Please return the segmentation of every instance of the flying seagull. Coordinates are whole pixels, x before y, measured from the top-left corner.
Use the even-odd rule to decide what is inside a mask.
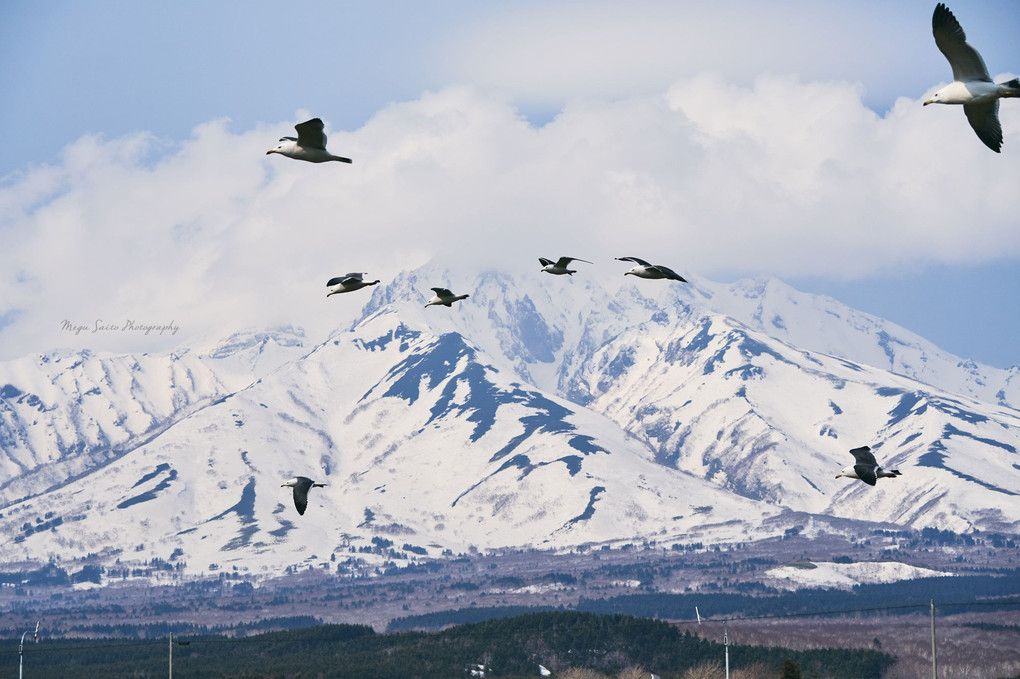
[[[999,99],[1005,97],[1020,97],[1020,79],[1015,78],[1009,82],[997,84],[992,81],[982,57],[966,40],[965,33],[955,17],[945,4],[939,3],[935,8],[932,19],[933,34],[937,46],[951,64],[953,82],[937,91],[923,105],[936,103],[963,105],[964,112],[970,124],[982,142],[998,154],[1002,145],[1002,132],[998,116]]]
[[[338,161],[346,163],[352,163],[351,159],[330,154],[326,149],[326,138],[323,121],[317,117],[308,121],[295,125],[299,137],[282,137],[279,144],[274,148],[267,151],[267,155],[277,153],[294,159],[317,163],[332,161]]]
[[[878,465],[875,457],[868,446],[864,446],[848,451],[855,457],[855,464],[844,468],[835,478],[843,477],[861,480],[868,485],[875,486],[878,478],[896,478],[902,474],[897,470],[887,470]]]
[[[358,290],[362,288],[378,284],[380,280],[368,281],[364,281],[364,273],[355,272],[345,274],[344,276],[331,278],[326,285],[329,290],[326,297],[336,294],[350,292]]]
[[[566,274],[571,275],[577,271],[568,268],[569,264],[574,261],[579,261],[588,263],[592,263],[587,260],[571,257],[561,257],[554,262],[546,258],[540,257],[539,260],[543,267],[541,271],[556,275],[561,275]]]
[[[426,303],[425,307],[436,305],[443,305],[450,308],[454,302],[468,298],[469,294],[458,295],[454,295],[449,289],[435,287],[431,288],[436,294]]]
[[[668,279],[683,282],[688,282],[684,278],[669,268],[661,265],[653,265],[646,261],[636,257],[618,257],[617,260],[632,262],[636,264],[623,275],[634,275],[641,278],[652,279]]]
[[[294,502],[300,516],[304,514],[307,506],[307,501],[308,491],[314,487],[325,487],[325,484],[314,482],[309,478],[302,476],[297,476],[280,485],[283,487],[292,487]]]

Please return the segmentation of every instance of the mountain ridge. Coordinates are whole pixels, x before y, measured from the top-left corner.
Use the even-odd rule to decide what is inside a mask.
[[[0,365],[4,412],[2,439],[23,446],[5,453],[0,492],[0,534],[40,560],[66,550],[165,559],[176,553],[195,574],[228,565],[267,574],[296,563],[379,563],[363,549],[379,540],[404,542],[406,559],[461,551],[510,547],[557,549],[646,539],[730,543],[779,536],[802,516],[815,516],[820,531],[845,532],[857,525],[1019,532],[1020,515],[1001,500],[1020,494],[1015,475],[1020,437],[1020,413],[1007,404],[989,403],[829,353],[811,352],[702,305],[730,303],[718,289],[642,281],[608,292],[592,281],[547,277],[523,282],[495,272],[480,272],[473,284],[434,262],[373,290],[358,320],[311,347],[298,329],[234,336],[203,354],[188,350],[157,357],[78,357],[80,364],[56,373],[83,376],[95,365],[114,366],[101,391],[115,415],[98,423],[70,418],[74,395],[44,390],[45,360],[32,369],[27,360]],[[834,479],[850,448],[869,442],[885,465],[901,465],[905,477],[871,488]],[[39,431],[61,426],[63,438],[85,437],[95,455],[70,455],[81,468],[58,483],[69,465],[29,450]],[[787,326],[847,317],[816,310],[798,318],[781,302],[743,298],[744,315]],[[197,388],[143,400],[128,388],[163,376],[144,359],[171,364]],[[299,518],[279,483],[298,473],[329,484],[310,493],[308,513]],[[939,381],[980,392],[948,355],[925,346],[926,363],[940,368]],[[471,297],[449,309],[424,307],[427,289],[436,285],[470,289]],[[872,347],[878,326],[892,338],[891,325],[856,321],[863,337],[841,345]],[[45,404],[46,424],[26,425],[33,400]],[[139,425],[126,416],[133,402],[162,404],[137,413]],[[982,380],[1008,383],[1009,371],[990,372]],[[914,346],[910,337],[896,335],[889,347]],[[103,443],[125,446],[106,460]],[[17,455],[37,461],[34,467],[18,467]],[[750,287],[768,295],[778,284]],[[839,337],[830,327],[815,334]]]

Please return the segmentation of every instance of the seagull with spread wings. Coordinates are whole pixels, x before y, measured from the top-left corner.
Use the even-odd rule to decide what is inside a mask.
[[[633,275],[637,277],[648,279],[668,279],[683,282],[688,282],[684,278],[669,268],[662,265],[653,265],[642,259],[635,257],[618,257],[617,260],[622,261],[628,261],[636,264],[632,268],[626,271],[624,275]]]
[[[435,294],[425,305],[426,308],[433,305],[442,305],[450,308],[454,302],[468,298],[469,294],[456,295],[448,289],[436,287],[430,288]]]
[[[351,159],[330,154],[326,149],[326,138],[323,121],[317,117],[308,121],[294,125],[299,137],[282,137],[279,144],[274,148],[269,150],[266,155],[277,153],[294,159],[317,163],[333,161],[352,163]]]
[[[326,297],[336,294],[351,292],[370,286],[378,284],[380,280],[368,281],[364,281],[364,273],[358,272],[344,274],[344,276],[331,278],[326,284],[329,291]]]
[[[555,275],[571,275],[577,271],[568,268],[571,262],[576,261],[591,263],[587,260],[573,257],[568,257],[564,256],[555,261],[542,257],[538,258],[543,267],[541,271]]]
[[[879,466],[876,459],[869,446],[863,446],[848,451],[855,457],[855,464],[845,467],[835,478],[844,477],[858,479],[871,486],[875,486],[878,478],[896,478],[902,474],[896,469],[887,470]]]
[[[1008,82],[999,84],[993,82],[981,56],[966,40],[965,33],[955,17],[945,4],[939,2],[934,11],[932,21],[933,33],[936,44],[951,65],[953,82],[937,91],[924,102],[925,106],[932,103],[961,105],[970,124],[982,142],[995,152],[1000,153],[1003,139],[1001,127],[998,116],[999,98],[1020,97],[1020,79],[1016,78]]]
[[[302,476],[297,476],[282,484],[281,487],[293,487],[293,497],[295,505],[299,514],[303,515],[307,507],[307,500],[309,490],[314,487],[325,487],[325,484],[315,482],[310,478]]]

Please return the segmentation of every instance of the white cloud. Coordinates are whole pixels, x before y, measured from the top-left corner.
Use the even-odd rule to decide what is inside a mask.
[[[621,97],[661,91],[678,79],[709,72],[746,87],[762,73],[795,74],[806,79],[839,79],[863,83],[874,101],[889,102],[906,87],[924,88],[933,77],[949,77],[945,61],[935,48],[930,29],[931,3],[858,3],[791,0],[780,2],[730,0],[708,3],[644,0],[629,2],[597,0],[590,2],[543,2],[498,4],[490,14],[455,27],[447,38],[441,62],[450,80],[503,91],[526,105],[556,105],[575,97]]]
[[[664,93],[610,100],[574,100],[543,128],[530,126],[507,100],[469,87],[452,87],[384,108],[357,131],[328,130],[330,150],[354,158],[354,165],[302,163],[264,153],[292,124],[277,123],[234,134],[222,120],[199,125],[190,139],[172,144],[142,134],[109,140],[86,136],[65,150],[60,165],[27,170],[0,191],[0,301],[2,359],[61,346],[153,352],[199,336],[220,337],[241,327],[283,323],[305,326],[315,338],[350,318],[365,297],[324,298],[327,277],[359,269],[384,280],[438,253],[474,266],[533,273],[539,257],[566,254],[596,261],[589,274],[616,281],[623,269],[611,258],[633,254],[708,277],[725,272],[854,277],[918,263],[969,262],[1020,255],[1020,228],[1010,199],[1020,181],[1020,105],[1002,104],[1005,153],[993,154],[974,136],[960,110],[901,98],[884,118],[864,106],[859,85],[763,75],[744,87],[716,75],[678,80]],[[73,335],[60,327],[63,320],[90,325],[97,320],[157,324],[174,321],[182,330],[173,338],[111,332]]]

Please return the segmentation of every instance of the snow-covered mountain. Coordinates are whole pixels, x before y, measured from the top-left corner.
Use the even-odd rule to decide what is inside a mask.
[[[749,327],[798,347],[845,358],[909,377],[950,392],[964,395],[987,402],[1020,409],[1020,367],[1014,366],[1008,370],[997,369],[952,355],[919,336],[893,323],[853,309],[829,297],[812,295],[798,291],[776,279],[752,279],[725,285],[703,281],[697,286],[705,292],[704,307],[738,320]]]
[[[0,364],[0,505],[39,493],[108,463],[155,436],[182,417],[244,387],[275,368],[307,351],[303,332],[292,327],[263,332],[238,333],[203,350],[186,349],[163,355],[115,355],[57,351]]]
[[[472,328],[472,339],[524,379],[608,417],[652,449],[660,463],[682,469],[741,495],[802,511],[871,518],[919,528],[928,525],[962,531],[974,526],[1016,531],[1020,503],[1010,503],[1018,491],[1018,411],[1014,408],[1018,369],[1001,370],[959,359],[894,324],[857,312],[829,299],[799,293],[777,281],[683,285],[637,280],[611,294],[586,279],[537,275],[528,283],[491,273],[481,275],[460,310],[432,322],[452,331],[457,326]],[[935,475],[986,481],[990,495],[970,513],[956,506],[958,500],[930,501],[946,489],[930,486],[910,497],[894,486],[880,495],[864,485],[835,482],[834,472],[851,460],[848,449],[869,442],[884,462],[941,470]],[[376,296],[365,312],[414,297],[432,281],[454,277],[440,268],[410,273]],[[820,348],[809,351],[761,331],[763,317],[773,329],[785,325],[784,334]],[[992,517],[1004,500],[1013,510],[1000,521]],[[875,502],[887,497],[892,501],[886,512],[875,512]],[[991,403],[974,398],[975,392],[989,395]]]
[[[797,516],[815,515],[815,530],[845,530],[856,522],[905,527],[1020,532],[1020,424],[1016,374],[960,361],[899,327],[771,281],[685,284],[634,280],[611,292],[586,279],[537,274],[525,280],[487,271],[471,279],[433,263],[374,290],[359,321],[316,346],[293,331],[238,336],[216,348],[149,357],[56,354],[0,364],[3,417],[0,433],[0,536],[19,547],[18,559],[92,553],[139,559],[179,559],[195,572],[227,566],[273,573],[288,565],[360,558],[371,546],[388,545],[410,556],[502,547],[560,548],[613,541],[740,542],[781,534]],[[846,450],[866,443],[904,476],[872,488],[834,476],[851,459]],[[307,514],[298,516],[282,481],[298,473],[329,484],[311,491]],[[452,308],[423,306],[437,284],[472,295]]]

